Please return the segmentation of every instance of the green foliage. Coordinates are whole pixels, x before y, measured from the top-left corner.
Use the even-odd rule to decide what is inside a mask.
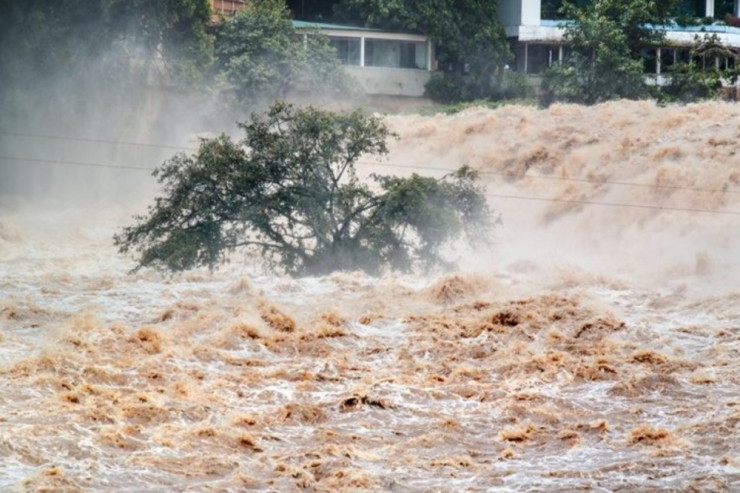
[[[222,24],[217,35],[218,77],[223,87],[235,97],[236,103],[245,107],[252,107],[260,101],[272,101],[292,93],[330,96],[348,92],[351,88],[350,81],[341,68],[334,49],[330,46],[326,38],[317,34],[310,34],[305,38],[294,30],[283,0],[265,0],[255,3],[253,7],[242,11],[233,19]]]
[[[670,78],[667,85],[661,87],[657,93],[657,98],[663,102],[691,102],[718,97],[720,89],[724,84],[732,86],[737,82],[740,68],[740,56],[737,52],[722,44],[717,35],[695,36],[694,45],[691,50],[691,60],[687,63],[680,63],[673,65],[670,69]],[[731,69],[726,70],[718,70],[714,63],[716,59],[729,59],[733,61]]]
[[[210,11],[208,0],[112,0],[90,1],[68,0],[10,0],[4,3],[0,16],[0,118],[5,126],[33,127],[69,125],[71,114],[80,123],[100,118],[100,108],[108,108],[108,112],[118,117],[109,124],[117,126],[146,102],[141,95],[152,74],[165,83],[182,86],[199,83],[213,61],[213,38],[207,33]]]
[[[337,7],[339,16],[350,22],[358,22],[372,27],[419,32],[429,36],[436,44],[439,67],[447,72],[457,72],[458,76],[452,80],[464,86],[460,90],[461,97],[467,99],[490,97],[496,92],[496,86],[511,55],[503,28],[498,20],[497,9],[498,2],[489,0],[342,0]],[[445,88],[440,91],[446,95],[451,95],[452,91]],[[429,94],[438,94],[437,88],[433,87]]]
[[[3,47],[0,60],[3,76],[36,77],[47,79],[82,72],[87,78],[95,77],[88,69],[94,61],[113,78],[125,76],[133,63],[145,64],[156,59],[163,60],[174,76],[180,80],[190,80],[201,75],[212,61],[212,39],[206,32],[210,11],[208,0],[111,0],[92,2],[81,2],[77,0],[57,0],[52,2],[41,0],[9,0],[4,7],[0,22],[0,38]]]
[[[483,100],[476,100],[464,102],[455,102],[447,104],[435,104],[420,109],[418,113],[424,115],[433,115],[442,113],[448,115],[456,114],[462,111],[472,108],[479,108],[496,109],[505,106],[517,105],[518,106],[538,106],[538,101],[532,97],[525,99],[509,99],[497,101]]]
[[[667,85],[656,91],[656,98],[662,102],[677,102],[686,103],[715,98],[719,96],[719,89],[721,86],[721,76],[719,72],[714,70],[703,70],[696,67],[694,63],[679,63],[670,68],[670,79]]]
[[[535,90],[526,74],[506,69],[494,79],[495,82],[489,97],[494,100],[509,100],[533,98],[535,95]]]
[[[653,0],[601,0],[580,8],[567,3],[562,8],[566,17],[573,20],[563,24],[565,40],[571,48],[565,60],[545,73],[542,85],[548,95],[548,101],[555,100],[592,104],[602,101],[621,98],[634,99],[650,96],[650,88],[642,75],[641,48],[660,43],[664,38],[663,32],[651,28],[650,24],[660,24],[666,21],[667,9]]]
[[[354,164],[361,155],[387,153],[386,140],[391,134],[379,119],[365,117],[358,112],[341,115],[309,108],[300,110],[284,103],[276,103],[265,114],[253,115],[251,122],[239,124],[246,137],[238,143],[225,136],[203,140],[195,156],[178,155],[163,164],[155,173],[163,187],[163,197],[158,197],[146,216],[136,217],[137,224],[124,229],[114,240],[122,252],[137,251],[139,268],[148,266],[176,271],[205,265],[212,269],[226,260],[228,253],[244,249],[258,252],[268,267],[279,268],[292,275],[322,274],[339,269],[362,269],[373,274],[387,267],[396,269],[429,268],[447,263],[441,252],[446,244],[462,235],[472,240],[483,238],[491,224],[490,213],[474,172],[466,167],[440,180],[414,174],[409,178],[374,176],[374,188],[358,180]]]
[[[468,101],[476,99],[470,92],[464,81],[462,76],[458,74],[450,74],[446,75],[440,74],[435,74],[425,86],[425,95],[433,101],[440,103],[450,103],[464,101]]]
[[[457,73],[437,74],[432,77],[425,87],[425,94],[433,101],[440,103],[467,102],[486,99],[493,101],[512,99],[526,99],[534,96],[534,88],[525,74],[507,70],[498,71],[495,76],[489,75],[490,83],[486,85],[472,83],[470,75]]]
[[[541,5],[541,18],[551,20],[562,20],[566,19],[564,16],[563,7],[567,2],[579,8],[583,8],[584,7],[594,0],[574,0],[570,2],[566,0],[542,0]]]

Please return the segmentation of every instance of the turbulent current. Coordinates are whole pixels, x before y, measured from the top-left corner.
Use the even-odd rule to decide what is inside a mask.
[[[131,275],[132,260],[118,256],[111,239],[148,201],[84,208],[47,207],[16,202],[0,211],[0,491],[96,492],[359,491],[517,491],[740,492],[740,211],[740,106],[716,103],[660,108],[651,103],[618,102],[589,107],[472,109],[453,116],[392,115],[385,119],[398,135],[386,159],[362,158],[359,174],[372,172],[440,176],[466,163],[480,171],[491,206],[501,215],[501,223],[485,250],[456,250],[460,270],[429,277],[340,273],[320,278],[290,279],[261,272],[255,259],[236,259],[213,275],[199,271],[167,277],[146,270]],[[144,173],[141,187],[152,187]]]

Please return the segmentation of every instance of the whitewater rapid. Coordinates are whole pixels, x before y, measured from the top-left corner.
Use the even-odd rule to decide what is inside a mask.
[[[255,259],[238,259],[214,274],[197,270],[169,277],[145,270],[131,275],[132,261],[116,253],[111,238],[147,201],[106,206],[55,208],[17,202],[0,214],[0,491],[573,491],[736,491],[740,486],[740,363],[739,211],[740,162],[733,147],[740,134],[740,113],[735,105],[715,103],[662,109],[651,103],[618,102],[592,107],[474,109],[452,116],[393,115],[386,120],[400,136],[383,162],[364,157],[359,171],[439,175],[466,163],[479,169],[502,223],[486,250],[458,252],[460,271],[429,276],[340,273],[320,278],[292,279],[263,272]]]

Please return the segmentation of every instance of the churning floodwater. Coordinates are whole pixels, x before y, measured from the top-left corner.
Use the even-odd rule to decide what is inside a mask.
[[[91,208],[47,207],[17,202],[0,213],[0,491],[98,492],[357,491],[521,491],[728,492],[740,490],[740,253],[740,106],[718,103],[662,108],[646,102],[619,102],[590,107],[472,109],[456,115],[386,117],[398,136],[387,159],[362,158],[358,171],[439,176],[466,163],[481,171],[491,205],[503,221],[482,251],[458,250],[460,271],[429,276],[338,273],[320,278],[292,279],[261,272],[256,259],[238,257],[215,274],[198,271],[167,277],[146,270],[131,275],[132,260],[118,256],[111,237],[146,207],[146,201]],[[142,187],[151,187],[151,179],[142,175]]]

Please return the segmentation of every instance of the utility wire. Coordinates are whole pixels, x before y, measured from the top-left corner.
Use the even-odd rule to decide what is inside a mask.
[[[52,140],[62,140],[78,142],[97,143],[132,146],[170,149],[179,150],[197,150],[197,147],[191,147],[170,145],[128,141],[110,140],[68,136],[36,134],[20,132],[0,131],[0,135]]]
[[[673,185],[656,185],[608,180],[597,180],[565,177],[549,176],[533,174],[526,174],[521,178],[529,178],[547,180],[587,183],[598,185],[608,185],[627,186],[658,189],[684,190],[691,191],[713,193],[719,193],[740,194],[740,191],[720,189],[710,189]],[[414,165],[410,166],[391,163],[374,163],[370,161],[357,161],[361,164],[397,168],[406,168],[421,169],[437,171],[445,171],[450,173],[455,171],[448,168]],[[512,177],[510,173],[479,170],[475,170],[481,175],[500,176],[506,178]]]
[[[510,195],[486,193],[485,196],[493,198],[512,200],[519,200],[543,202],[562,203],[577,205],[586,205],[619,207],[634,208],[669,211],[702,213],[724,215],[740,216],[740,212],[730,211],[716,211],[704,209],[685,208],[638,204],[605,202],[578,200],[571,200]],[[32,162],[53,164],[87,166],[90,167],[128,169],[147,171],[153,171],[153,168],[96,163],[73,161],[22,158],[0,155],[0,160],[14,161],[19,162]],[[449,171],[449,170],[441,168],[433,168],[440,170]]]
[[[135,166],[119,165],[97,163],[74,161],[27,158],[8,156],[0,155],[0,160],[22,162],[29,162],[49,164],[55,164],[105,168],[127,169],[153,171],[153,168],[139,167]]]
[[[740,212],[732,211],[717,211],[704,209],[684,208],[638,204],[575,200],[548,198],[533,197],[486,193],[485,196],[493,198],[510,199],[532,201],[561,203],[577,205],[590,205],[635,208],[656,210],[703,213],[727,215],[740,216]]]
[[[670,190],[679,190],[712,193],[740,194],[740,191],[720,189],[711,189],[674,185],[657,185],[629,182],[606,180],[595,180],[589,179],[551,176],[527,174],[524,178],[583,183],[625,186]],[[193,151],[198,149],[193,147],[178,146],[139,142],[97,139],[77,137],[52,135],[37,134],[20,132],[0,131],[0,135],[57,140],[66,140],[84,142],[147,147]],[[406,165],[390,162],[385,163],[368,161],[356,161],[360,164],[385,167],[452,172],[449,168],[417,165]],[[480,175],[510,177],[509,173],[479,170]],[[20,160],[27,159],[14,158]]]

